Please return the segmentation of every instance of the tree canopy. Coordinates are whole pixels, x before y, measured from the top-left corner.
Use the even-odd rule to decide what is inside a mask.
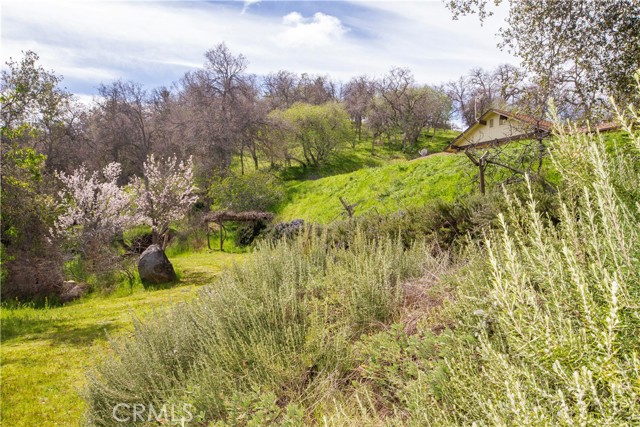
[[[565,103],[574,110],[572,116],[596,117],[611,95],[617,104],[640,103],[633,81],[634,72],[640,68],[640,3],[636,0],[561,1],[553,0],[451,0],[446,3],[455,19],[462,15],[477,14],[482,22],[491,14],[491,5],[508,4],[509,13],[506,26],[501,29],[502,42],[501,47],[506,48],[522,59],[523,67],[535,74],[540,86],[551,92],[561,93],[563,98],[556,101]]]

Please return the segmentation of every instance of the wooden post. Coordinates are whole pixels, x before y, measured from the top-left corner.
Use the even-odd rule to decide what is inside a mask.
[[[355,208],[358,204],[359,203],[354,204],[350,204],[344,199],[340,196],[339,195],[339,199],[343,207],[349,218],[352,218],[355,212]]]
[[[223,225],[222,221],[219,221],[218,223],[219,227],[220,245],[220,251],[222,252],[224,251],[223,247],[224,237],[223,229]]]

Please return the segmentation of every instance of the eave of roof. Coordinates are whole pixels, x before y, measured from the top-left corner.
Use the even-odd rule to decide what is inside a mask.
[[[514,113],[498,109],[493,108],[488,110],[484,113],[472,124],[453,140],[445,151],[449,151],[455,149],[455,144],[461,139],[475,126],[485,119],[490,113],[494,113],[529,124],[535,127],[536,130],[549,131],[553,128],[553,124],[549,121],[537,119],[527,115]]]

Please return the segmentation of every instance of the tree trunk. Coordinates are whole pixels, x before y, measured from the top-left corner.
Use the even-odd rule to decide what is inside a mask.
[[[377,133],[374,132],[371,144],[371,155],[375,155],[374,151],[375,147],[375,142],[377,137]]]
[[[251,155],[254,162],[255,170],[258,170],[259,168],[259,161],[258,157],[257,152],[254,145],[253,149],[251,149]]]
[[[241,171],[241,175],[244,175],[244,146],[243,144],[240,150],[240,155]]]
[[[488,164],[487,159],[488,154],[489,156],[489,151],[486,151],[478,160],[468,151],[464,151],[465,155],[471,160],[474,165],[478,166],[479,170],[479,180],[480,190],[481,194],[485,195],[485,170]]]
[[[483,196],[485,193],[485,172],[486,164],[484,156],[479,159],[478,165],[479,169],[479,179],[480,191]]]

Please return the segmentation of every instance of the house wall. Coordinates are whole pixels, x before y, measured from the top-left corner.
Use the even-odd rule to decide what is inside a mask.
[[[487,125],[476,123],[460,140],[455,143],[455,146],[459,147],[486,142],[509,137],[514,137],[531,132],[533,127],[517,120],[509,119],[503,124],[500,123],[500,115],[494,112],[490,112],[484,119]],[[489,126],[492,119],[493,121],[493,127]]]

